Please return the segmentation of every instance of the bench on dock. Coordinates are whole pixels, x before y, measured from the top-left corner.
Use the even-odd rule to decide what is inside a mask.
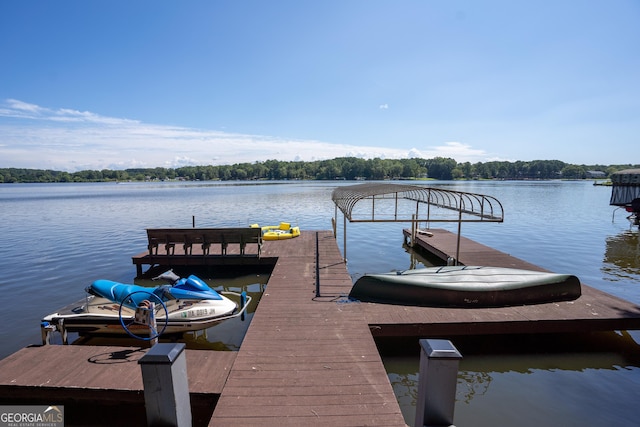
[[[158,255],[158,251],[159,247],[164,246],[165,255],[174,255],[176,245],[182,245],[184,255],[192,255],[192,250],[194,245],[200,245],[203,255],[208,255],[212,244],[221,244],[221,255],[226,255],[228,244],[238,244],[240,248],[240,255],[244,255],[247,244],[257,244],[259,256],[262,244],[262,236],[260,228],[243,227],[244,228],[179,228],[157,229],[147,229],[149,255]]]

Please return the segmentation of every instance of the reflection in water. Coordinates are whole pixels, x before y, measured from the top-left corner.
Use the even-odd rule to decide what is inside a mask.
[[[416,269],[426,267],[431,267],[441,265],[443,261],[432,255],[423,250],[419,247],[414,248],[406,244],[406,241],[402,246],[404,250],[410,257],[410,265],[409,269]]]
[[[456,391],[456,401],[459,402],[469,403],[476,397],[486,394],[492,379],[490,374],[486,372],[463,371],[461,370],[458,376],[458,381]]]
[[[630,230],[614,236],[610,236],[606,238],[606,247],[603,260],[602,271],[606,276],[607,279],[614,281],[629,279],[640,274],[640,240],[638,231]]]
[[[636,421],[628,418],[635,410],[640,394],[638,383],[628,375],[630,371],[640,372],[640,346],[627,332],[602,332],[598,333],[494,337],[495,336],[457,337],[451,340],[463,355],[460,365],[456,392],[455,425],[491,426],[500,425],[537,426],[541,425],[580,426],[634,425]],[[387,372],[408,425],[413,425],[416,407],[419,364],[419,345],[415,342],[379,342]],[[401,354],[400,347],[409,350],[410,354]]]

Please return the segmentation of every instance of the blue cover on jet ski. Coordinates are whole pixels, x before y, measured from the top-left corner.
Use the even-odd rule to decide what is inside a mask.
[[[131,284],[125,284],[108,280],[96,280],[90,287],[93,292],[116,303],[120,303],[131,294],[135,292],[131,297],[133,304],[126,304],[127,306],[134,307],[138,306],[141,302],[150,298],[149,293],[153,293],[163,301],[170,299],[192,299],[202,300],[206,299],[217,300],[221,300],[222,296],[214,290],[208,287],[205,282],[195,276],[191,275],[186,279],[180,279],[173,287],[166,285],[152,288]]]
[[[131,296],[133,304],[126,304],[127,306],[134,307],[138,306],[141,302],[150,298],[149,293],[153,293],[155,294],[164,301],[167,298],[162,298],[162,293],[153,292],[159,289],[157,288],[149,288],[132,284],[124,284],[108,280],[97,280],[91,284],[91,290],[95,293],[116,303],[120,303],[131,294],[137,292]]]
[[[220,294],[211,288],[201,279],[194,275],[190,275],[187,279],[181,279],[169,290],[175,299],[202,299],[221,300],[222,298]]]

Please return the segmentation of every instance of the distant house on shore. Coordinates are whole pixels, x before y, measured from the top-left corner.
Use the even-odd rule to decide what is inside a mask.
[[[606,178],[606,173],[602,171],[590,170],[589,170],[585,172],[586,174],[586,178],[599,179]]]

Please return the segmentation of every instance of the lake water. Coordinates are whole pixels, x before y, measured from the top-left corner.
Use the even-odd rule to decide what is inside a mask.
[[[130,257],[146,250],[146,227],[191,227],[193,219],[199,227],[234,227],[257,223],[265,225],[289,221],[305,230],[330,229],[334,210],[330,192],[337,186],[352,182],[307,182],[31,184],[0,185],[0,212],[2,234],[0,287],[4,295],[0,334],[0,357],[5,357],[27,345],[40,343],[39,321],[44,315],[83,297],[83,288],[99,277],[130,283],[136,274]],[[640,414],[640,337],[637,332],[618,332],[580,336],[510,337],[506,339],[458,339],[454,341],[463,354],[458,382],[455,423],[459,426],[533,425],[586,426],[637,425]],[[637,227],[631,227],[625,213],[608,205],[611,188],[592,185],[591,181],[501,182],[494,181],[434,182],[419,184],[490,195],[503,202],[505,223],[464,223],[462,235],[550,270],[578,275],[582,282],[640,305],[640,246]],[[404,249],[402,231],[406,224],[348,224],[348,269],[354,279],[364,273],[406,269],[413,265],[411,250]],[[417,382],[418,350],[415,343],[407,343],[402,350],[385,353],[384,362],[408,423],[413,423]],[[246,289],[258,296],[266,281],[265,275],[252,273],[239,278],[211,277],[211,286],[226,286],[232,290]],[[216,330],[214,334],[191,337],[190,347],[237,350],[242,336],[219,343],[213,336],[229,332]],[[241,325],[228,324],[221,329],[246,329],[247,322]],[[342,250],[342,220],[339,216],[339,246]],[[454,224],[434,225],[456,231]]]

